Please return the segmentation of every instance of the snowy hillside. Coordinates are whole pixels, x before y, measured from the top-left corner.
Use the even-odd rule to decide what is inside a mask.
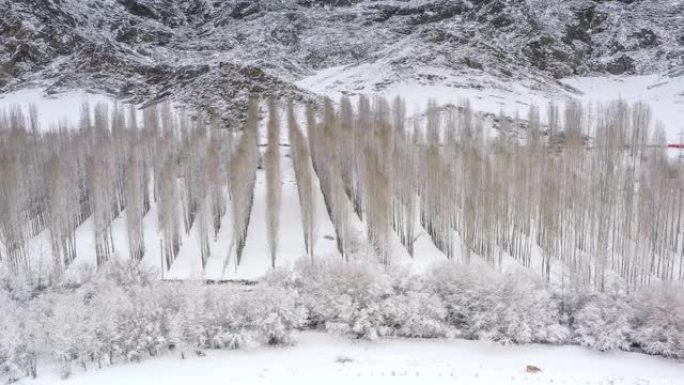
[[[682,133],[684,129],[684,85],[684,74],[671,74],[667,73],[654,75],[615,77],[598,77],[572,78],[564,79],[562,82],[579,90],[583,93],[579,98],[585,102],[596,103],[606,103],[618,98],[630,102],[642,101],[650,105],[655,122],[663,124],[669,143],[682,143]]]
[[[77,125],[80,112],[83,103],[89,103],[93,105],[100,103],[106,103],[111,106],[115,103],[115,99],[106,95],[88,93],[76,90],[55,95],[47,95],[44,89],[40,88],[29,88],[0,95],[0,110],[7,111],[15,107],[20,107],[26,115],[28,114],[29,108],[32,104],[38,109],[39,113],[38,117],[41,128],[44,130],[56,129],[61,125],[69,127],[73,127]]]
[[[429,82],[439,87],[444,75],[460,83],[505,90],[524,84],[535,90],[556,90],[559,78],[613,74],[653,74],[681,67],[684,53],[683,4],[678,1],[642,0],[637,1],[551,0],[500,1],[432,0],[407,1],[267,0],[250,1],[167,0],[1,0],[4,16],[0,23],[0,91],[6,92],[38,82],[53,92],[79,88],[111,94],[141,103],[170,96],[198,107],[219,107],[228,121],[243,112],[239,106],[245,101],[247,90],[311,97],[293,88],[293,82],[321,70],[342,65],[360,65],[382,68],[381,87],[400,82]]]
[[[495,114],[502,112],[509,116],[519,115],[524,118],[530,106],[536,106],[544,110],[551,103],[565,104],[571,101],[578,101],[584,104],[605,104],[619,99],[631,103],[639,101],[647,103],[652,109],[653,119],[663,125],[669,142],[680,143],[680,133],[684,128],[684,73],[671,73],[637,76],[633,75],[580,77],[563,78],[552,87],[539,88],[529,81],[507,81],[488,75],[463,76],[448,70],[437,68],[420,68],[421,76],[417,79],[401,80],[386,71],[387,66],[383,63],[364,63],[356,65],[348,65],[321,70],[315,74],[297,81],[298,86],[309,91],[336,99],[343,95],[383,95],[391,98],[400,96],[404,98],[409,109],[415,113],[422,111],[429,100],[433,99],[439,104],[457,104],[463,99],[469,99],[475,110]]]

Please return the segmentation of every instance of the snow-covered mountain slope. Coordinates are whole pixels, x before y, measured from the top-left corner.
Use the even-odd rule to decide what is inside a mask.
[[[468,99],[475,110],[492,114],[504,113],[509,116],[520,115],[523,119],[532,105],[544,110],[550,103],[563,104],[569,102],[580,102],[589,107],[606,104],[620,99],[629,103],[640,101],[650,105],[654,125],[663,124],[668,141],[679,143],[684,124],[684,73],[675,72],[649,75],[617,75],[574,77],[562,79],[551,87],[535,88],[535,79],[529,79],[517,82],[505,82],[498,78],[487,74],[465,76],[440,68],[421,68],[422,77],[391,81],[394,76],[382,63],[364,63],[360,64],[328,68],[295,82],[299,87],[321,95],[325,95],[335,99],[343,95],[383,95],[390,98],[397,96],[404,98],[410,111],[418,112],[423,111],[429,99],[435,100],[439,104],[457,104],[463,99]]]
[[[657,74],[655,75],[632,76],[590,77],[577,77],[565,79],[562,82],[577,89],[582,93],[577,98],[586,103],[607,103],[617,99],[621,99],[631,103],[639,101],[647,103],[650,107],[655,126],[661,124],[670,143],[680,143],[684,142],[682,135],[684,131],[684,74]]]
[[[226,118],[239,115],[241,102],[249,89],[307,96],[291,84],[322,69],[344,65],[369,66],[384,73],[379,86],[389,87],[396,82],[428,82],[440,84],[444,75],[460,77],[462,83],[505,90],[514,82],[535,90],[563,89],[555,78],[612,74],[651,74],[684,65],[684,4],[680,1],[645,0],[632,1],[562,0],[418,0],[414,1],[304,0],[207,1],[199,0],[0,0],[0,91],[8,91],[35,81],[47,85],[49,92],[77,88],[97,90],[142,102],[170,96],[198,106],[222,106]]]

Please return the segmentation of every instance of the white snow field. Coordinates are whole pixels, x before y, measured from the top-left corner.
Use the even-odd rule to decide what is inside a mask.
[[[530,105],[544,107],[550,99],[561,101],[568,97],[559,84],[554,94],[538,91],[521,83],[515,82],[505,83],[495,77],[484,75],[480,77],[465,78],[459,74],[455,75],[442,68],[421,68],[418,79],[412,78],[400,81],[391,80],[395,75],[388,73],[380,63],[361,63],[363,64],[341,66],[324,69],[308,77],[299,80],[296,84],[301,88],[336,99],[343,95],[384,95],[390,100],[399,95],[405,100],[408,112],[423,112],[428,101],[432,99],[439,105],[459,102],[465,98],[469,99],[474,110],[493,113],[501,111],[512,116],[519,111],[525,116]],[[426,81],[425,78],[438,78],[438,82]]]
[[[60,125],[77,126],[79,119],[83,102],[88,102],[91,107],[99,103],[104,103],[111,106],[115,103],[114,99],[104,95],[91,93],[81,90],[76,90],[54,95],[50,95],[46,94],[44,88],[27,88],[5,94],[0,94],[0,111],[7,110],[16,106],[20,107],[28,117],[28,109],[31,104],[35,105],[38,110],[38,117],[40,124],[42,130],[58,128]]]
[[[357,384],[431,384],[492,385],[515,384],[613,385],[684,385],[684,363],[635,353],[601,353],[574,346],[548,346],[542,345],[504,346],[482,341],[452,340],[388,339],[373,342],[349,339],[319,332],[300,332],[295,335],[296,344],[290,347],[276,348],[263,347],[236,351],[208,351],[203,358],[191,354],[184,361],[177,354],[146,360],[138,364],[126,364],[85,372],[76,369],[71,378],[64,380],[57,379],[55,372],[45,368],[36,380],[24,379],[18,383],[28,385],[46,385],[50,384],[73,385],[149,385],[153,384],[174,385],[199,384],[206,385],[295,384],[299,385],[318,384],[342,385]],[[529,373],[525,370],[527,365],[537,366],[542,372]]]
[[[655,124],[661,123],[664,127],[668,141],[672,143],[683,143],[682,135],[684,131],[684,75],[671,76],[657,75],[650,75],[622,77],[618,76],[606,77],[580,77],[566,79],[562,82],[579,90],[583,93],[579,99],[586,103],[606,103],[618,99],[631,103],[641,101],[649,104]]]

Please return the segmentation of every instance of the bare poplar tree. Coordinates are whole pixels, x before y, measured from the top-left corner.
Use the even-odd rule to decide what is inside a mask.
[[[143,223],[145,199],[144,166],[142,160],[141,147],[135,143],[131,143],[127,169],[126,187],[125,194],[127,230],[130,256],[131,260],[141,261],[145,252],[144,244]],[[132,140],[136,140],[137,136]]]
[[[296,178],[303,226],[305,247],[307,254],[313,262],[315,241],[316,239],[315,232],[316,228],[315,217],[315,208],[314,191],[315,187],[313,177],[313,169],[311,163],[311,159],[306,141],[296,120],[292,100],[288,104],[288,130],[290,145],[291,155]]]
[[[281,196],[280,146],[279,142],[280,138],[280,121],[276,99],[272,97],[268,103],[269,116],[267,130],[267,148],[265,156],[266,179],[267,199],[267,236],[272,268],[275,268],[278,243],[278,235],[280,218]]]
[[[167,154],[165,160],[156,176],[157,180],[158,202],[158,220],[160,231],[163,237],[164,255],[165,268],[169,269],[176,257],[181,245],[179,209],[179,199],[176,160],[173,154]]]
[[[241,263],[242,251],[245,245],[251,210],[253,202],[253,193],[259,156],[258,151],[259,98],[254,95],[250,97],[246,125],[235,153],[231,159],[231,165],[230,184],[232,200],[234,228],[234,245],[236,253],[236,268]]]

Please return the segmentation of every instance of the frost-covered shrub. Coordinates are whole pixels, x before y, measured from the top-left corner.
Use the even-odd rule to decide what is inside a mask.
[[[11,382],[25,375],[35,377],[37,373],[37,359],[42,351],[43,334],[44,330],[35,315],[27,309],[19,307],[15,304],[5,303],[11,305],[3,308],[0,317],[0,361],[0,374],[6,375]]]
[[[630,320],[635,312],[627,299],[620,294],[592,293],[582,300],[574,316],[573,326],[574,330],[574,341],[581,345],[602,351],[621,350],[629,350],[631,344],[630,337],[631,331]]]
[[[543,342],[562,343],[570,336],[567,328],[559,324],[559,312],[555,301],[546,287],[532,277],[520,271],[504,274],[498,274],[485,266],[474,264],[467,266],[449,263],[437,265],[428,275],[429,286],[441,297],[447,310],[447,323],[459,330],[462,337],[474,339],[487,339],[505,343],[520,343]]]
[[[123,361],[136,361],[180,347],[181,352],[211,348],[237,348],[251,343],[276,345],[292,343],[292,331],[302,323],[305,315],[298,303],[295,289],[265,284],[247,287],[239,286],[207,286],[189,283],[166,283],[150,280],[144,270],[114,263],[91,276],[80,284],[53,288],[35,297],[16,297],[16,290],[0,290],[0,304],[4,306],[0,319],[0,374],[14,379],[35,373],[35,362],[40,353],[53,358],[62,377],[67,377],[75,367],[101,366]]]
[[[81,361],[83,366],[88,355],[91,344],[90,337],[94,335],[94,326],[92,322],[92,314],[83,302],[74,294],[69,295],[52,295],[47,300],[51,301],[50,331],[48,341],[52,355],[58,364],[61,378],[67,378],[71,373],[72,361]]]
[[[46,310],[43,302],[34,298],[31,302],[26,302],[28,298],[17,297],[14,293],[0,290],[0,374],[4,373],[11,380],[26,376],[37,377],[37,360],[39,356],[50,351],[46,343],[46,337],[51,331],[46,320]]]
[[[32,309],[40,305],[45,309],[41,317],[47,324],[46,328],[51,331],[45,340],[51,354],[58,363],[61,376],[66,378],[72,370],[72,364],[76,363],[84,369],[91,365],[100,367],[104,364],[112,364],[116,357],[128,361],[138,361],[144,356],[155,356],[166,348],[168,333],[168,317],[171,311],[163,295],[164,289],[159,285],[144,287],[136,285],[125,288],[118,286],[118,282],[94,280],[74,290],[55,292],[44,295],[40,300],[32,302]]]
[[[288,344],[292,342],[291,332],[304,321],[304,314],[296,304],[296,295],[292,290],[264,285],[259,285],[248,289],[237,287],[197,287],[189,292],[170,324],[170,336],[172,344],[181,348],[206,349],[236,349],[254,343],[274,345]]]
[[[265,286],[272,287],[276,287],[290,289],[294,289],[296,286],[296,275],[294,269],[290,268],[277,267],[277,268],[271,270],[262,277],[259,281]]]
[[[494,339],[497,334],[497,314],[503,309],[498,297],[497,277],[491,270],[479,265],[461,265],[449,263],[436,265],[429,274],[428,278],[433,291],[442,298],[447,310],[447,323],[459,331],[460,336],[471,339],[488,338]]]
[[[258,288],[241,301],[241,305],[246,311],[249,316],[248,320],[248,324],[253,326],[258,332],[258,335],[262,342],[271,345],[284,345],[293,343],[292,335],[292,331],[305,323],[306,313],[303,307],[298,306],[296,293],[292,290],[278,287],[266,286]]]
[[[632,339],[643,351],[649,354],[663,355],[667,357],[684,358],[684,293],[681,288],[665,287],[646,289],[638,296],[635,307],[634,328],[632,332]]]
[[[559,323],[555,323],[550,325],[549,325],[546,331],[546,339],[544,342],[551,344],[561,344],[568,343],[572,337],[572,333],[569,327],[563,324]]]
[[[120,298],[115,315],[118,337],[115,342],[115,346],[120,356],[129,361],[139,361],[144,355],[155,356],[168,347],[169,321],[170,311],[164,307],[162,302],[158,300],[159,295],[158,288],[136,287]]]
[[[395,295],[404,294],[411,292],[419,292],[432,293],[433,287],[431,286],[431,282],[426,274],[418,273],[420,274],[412,273],[408,267],[403,265],[396,266],[392,265],[387,273],[389,277],[392,290]]]
[[[551,294],[550,290],[535,278],[522,271],[514,271],[502,275],[498,282],[495,298],[496,305],[493,309],[496,327],[487,338],[504,343],[523,343],[542,342],[561,343],[566,341],[570,335],[568,329],[558,323],[560,318],[557,303]]]
[[[0,296],[4,296],[7,301],[12,301],[20,303],[27,303],[32,297],[33,289],[29,282],[31,281],[23,274],[14,274],[10,272],[6,265],[0,263]]]
[[[99,367],[104,363],[111,364],[117,358],[127,361],[137,361],[146,356],[155,356],[166,350],[169,344],[169,327],[170,317],[178,311],[181,298],[173,286],[151,281],[142,269],[128,266],[122,263],[112,263],[77,289],[70,295],[73,302],[84,309],[85,315],[82,324],[84,332],[90,339],[82,343],[89,348],[79,355],[85,356]]]
[[[117,346],[120,336],[120,331],[117,317],[115,317],[120,301],[123,301],[123,292],[115,288],[109,288],[109,291],[100,295],[85,296],[86,302],[90,307],[92,313],[91,344],[88,348],[92,361],[99,368],[105,364],[110,365],[114,363],[115,356],[120,350]]]
[[[297,270],[297,286],[300,296],[300,300],[308,311],[310,325],[315,326],[324,325],[327,330],[345,334],[351,334],[358,338],[374,339],[388,333],[381,304],[383,300],[391,295],[391,287],[389,277],[377,265],[361,262],[346,262],[321,259],[312,265],[305,262],[298,265]]]
[[[412,291],[405,294],[400,294],[394,295],[383,302],[382,306],[385,317],[385,322],[391,334],[403,337],[434,338],[443,337],[452,337],[454,334],[445,321],[447,316],[447,311],[440,297],[433,294]]]
[[[461,335],[466,338],[478,338],[482,330],[491,330],[494,326],[493,319],[486,314],[486,310],[496,306],[494,295],[495,290],[494,281],[489,270],[483,268],[480,275],[475,267],[448,263],[442,263],[435,266],[427,273],[430,290],[442,298],[447,312],[447,323],[458,330]]]
[[[425,274],[413,275],[401,269],[386,270],[377,264],[317,259],[314,266],[306,259],[293,270],[275,270],[255,286],[157,282],[143,269],[116,262],[77,284],[38,289],[0,275],[0,376],[11,380],[37,375],[37,357],[52,357],[63,378],[79,367],[100,366],[123,361],[134,361],[176,350],[201,354],[202,349],[234,349],[253,344],[279,345],[292,343],[292,331],[303,325],[370,339],[385,335],[425,338],[460,336],[475,339],[488,339],[504,343],[556,343],[573,342],[599,350],[632,349],[670,357],[684,357],[684,294],[680,288],[652,288],[636,295],[626,293],[617,281],[606,295],[571,286],[559,294],[525,271],[511,271],[502,275],[481,264],[461,265],[444,262]]]
[[[15,305],[4,290],[0,290],[0,308],[4,310],[0,312],[0,327],[4,332],[0,334],[0,375],[7,375],[9,368],[8,369],[11,351],[9,340],[12,340],[11,335],[15,333],[11,328],[15,327],[16,322],[13,318],[12,313],[15,308]]]
[[[242,318],[245,315],[236,311],[236,303],[239,299],[234,292],[222,287],[213,287],[209,288],[197,288],[196,292],[188,294],[175,322],[180,329],[178,338],[181,345],[186,345],[196,349],[236,349],[244,345],[251,340],[247,326]]]
[[[119,287],[126,288],[137,286],[148,286],[152,284],[158,284],[155,280],[155,273],[149,268],[147,268],[142,264],[116,258],[114,258],[101,268],[93,278],[96,282],[115,285]]]
[[[19,323],[12,314],[7,314],[4,310],[0,316],[0,326],[2,326],[2,333],[0,333],[0,374],[5,375],[9,378],[8,382],[12,382],[21,377],[25,370],[25,364],[22,358],[24,349],[23,347],[22,334]]]

